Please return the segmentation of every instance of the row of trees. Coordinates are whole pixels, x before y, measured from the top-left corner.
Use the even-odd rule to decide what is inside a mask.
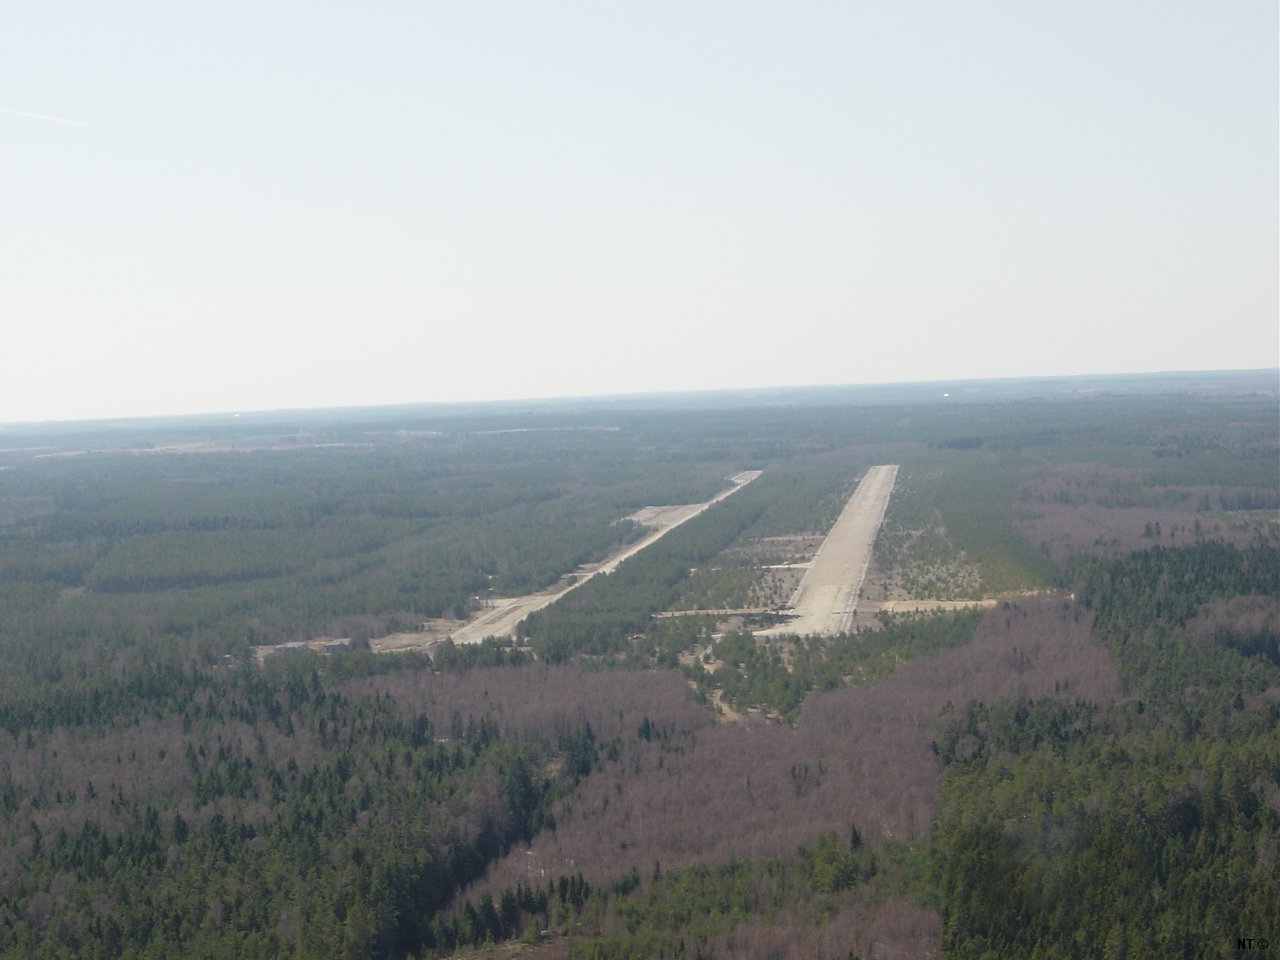
[[[649,631],[653,613],[671,608],[680,588],[692,569],[709,563],[759,519],[773,486],[767,477],[761,477],[729,498],[672,531],[608,575],[592,579],[555,604],[531,615],[518,628],[541,658],[554,662],[562,661],[577,653],[600,654],[630,650],[629,637]]]
[[[970,643],[983,615],[978,609],[956,613],[880,614],[878,627],[831,639],[794,637],[760,641],[749,633],[728,634],[710,648],[711,655],[720,662],[713,674],[696,662],[690,674],[706,693],[719,689],[726,701],[740,709],[759,708],[792,723],[797,718],[806,695],[812,690],[833,690],[845,685],[873,682],[893,672],[903,662]]]

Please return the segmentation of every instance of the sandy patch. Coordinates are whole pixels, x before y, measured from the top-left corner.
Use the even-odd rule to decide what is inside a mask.
[[[898,469],[897,465],[881,465],[870,468],[852,495],[806,570],[789,604],[795,618],[783,625],[762,632],[762,636],[792,633],[803,635],[833,635],[846,632],[851,628],[861,586],[871,559],[872,549],[893,489]]]

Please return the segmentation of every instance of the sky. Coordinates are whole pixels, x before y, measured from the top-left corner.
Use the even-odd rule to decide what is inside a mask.
[[[221,0],[217,3],[6,1],[0,29],[0,422],[226,411],[796,385],[1272,367],[1280,365],[1280,74],[1275,0],[1050,2],[496,2]]]

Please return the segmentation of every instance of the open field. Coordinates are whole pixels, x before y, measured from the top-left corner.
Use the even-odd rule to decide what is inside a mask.
[[[766,635],[785,633],[832,635],[849,631],[856,608],[858,596],[870,559],[872,548],[891,495],[898,469],[897,465],[881,465],[870,468],[848,502],[810,564],[790,604],[796,618],[782,626],[765,631]]]

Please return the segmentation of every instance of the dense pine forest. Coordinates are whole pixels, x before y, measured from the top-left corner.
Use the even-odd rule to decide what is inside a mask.
[[[1280,377],[1261,373],[839,389],[457,407],[418,407],[0,427],[0,958],[284,957],[773,958],[1219,957],[1280,931]],[[831,638],[787,635],[785,601],[867,466],[901,465],[852,632]],[[705,502],[744,469],[761,478],[521,623],[515,638],[377,654],[377,639],[432,623],[461,624],[495,598],[543,591],[643,536],[642,507]],[[329,637],[346,644],[264,658],[253,650]]]

